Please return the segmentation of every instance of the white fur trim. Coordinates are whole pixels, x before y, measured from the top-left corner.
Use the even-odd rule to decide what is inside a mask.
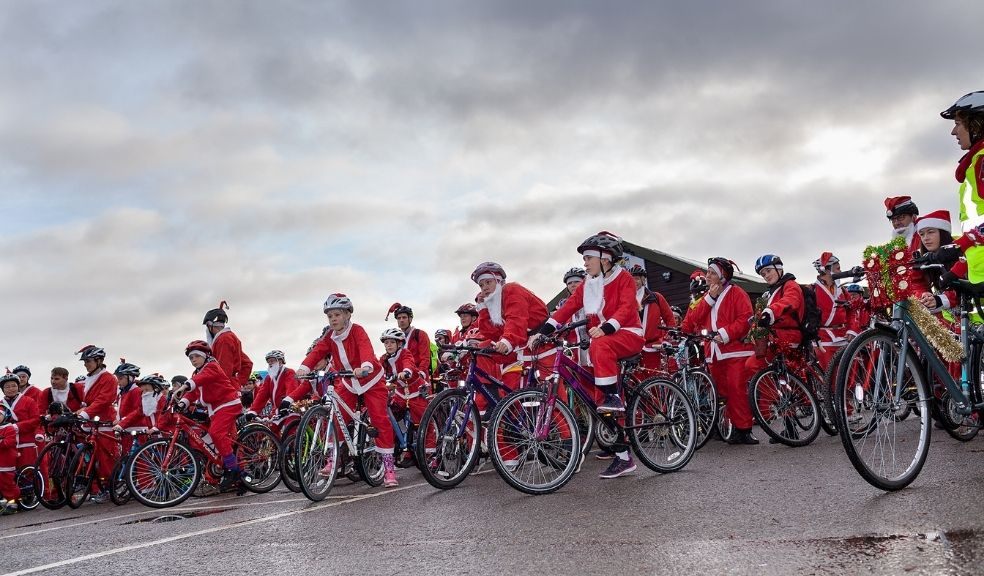
[[[730,337],[727,331],[726,331],[723,327],[718,329],[718,334],[720,335],[722,339],[722,343],[726,344],[730,342]]]

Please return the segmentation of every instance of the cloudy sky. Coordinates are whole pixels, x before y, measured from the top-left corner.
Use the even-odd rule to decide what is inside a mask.
[[[342,291],[354,298],[357,320],[377,335],[390,302],[412,305],[421,328],[454,327],[453,309],[477,292],[467,277],[477,262],[497,259],[510,275],[548,300],[561,286],[562,271],[580,262],[574,247],[585,237],[604,228],[638,244],[695,259],[728,255],[747,271],[761,252],[778,252],[801,279],[812,278],[810,262],[826,249],[855,264],[864,246],[888,239],[882,199],[887,195],[912,195],[922,210],[958,208],[953,170],[961,154],[938,112],[968,91],[979,89],[979,7],[974,2],[427,2],[91,2],[10,1],[0,5],[0,192],[4,227],[0,240],[1,363],[31,365],[40,384],[54,364],[80,370],[72,352],[92,342],[151,371],[188,371],[182,346],[202,334],[201,316],[223,299],[230,301],[231,324],[258,365],[267,349],[282,348],[293,366],[325,323],[319,307],[327,294]]]

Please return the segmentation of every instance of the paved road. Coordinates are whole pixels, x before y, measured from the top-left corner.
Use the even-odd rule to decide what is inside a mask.
[[[225,495],[191,500],[170,511],[151,510],[134,503],[124,506],[86,504],[79,510],[42,510],[0,518],[0,574],[40,573],[118,575],[186,573],[205,574],[272,574],[314,570],[323,574],[721,574],[979,574],[984,572],[984,508],[978,495],[984,494],[984,441],[959,444],[936,430],[928,462],[917,482],[899,493],[885,494],[870,487],[854,472],[836,437],[823,436],[809,447],[797,449],[768,445],[733,447],[712,441],[682,472],[663,476],[640,469],[633,477],[603,481],[597,478],[605,463],[591,460],[564,490],[549,496],[531,497],[512,490],[493,471],[485,470],[451,491],[435,491],[414,471],[402,471],[398,489],[375,489],[341,480],[327,501],[315,504],[280,487],[266,495]]]

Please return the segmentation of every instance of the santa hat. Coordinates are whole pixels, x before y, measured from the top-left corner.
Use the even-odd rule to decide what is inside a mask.
[[[886,216],[890,219],[896,216],[909,214],[915,216],[919,214],[918,207],[912,201],[911,196],[894,197],[886,198],[884,202],[886,209]]]
[[[706,273],[702,270],[698,269],[693,272],[690,276],[690,280],[694,280],[698,278],[705,277]]]
[[[934,228],[952,233],[950,214],[947,210],[936,210],[925,215],[925,216],[917,218],[915,225],[916,232],[929,228]]]

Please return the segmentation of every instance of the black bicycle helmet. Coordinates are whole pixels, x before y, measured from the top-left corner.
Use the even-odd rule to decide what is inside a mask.
[[[958,112],[970,112],[975,113],[984,112],[984,91],[976,91],[964,95],[960,98],[952,105],[940,113],[941,117],[949,120],[953,120]]]
[[[588,251],[595,251],[610,254],[613,261],[618,260],[623,256],[624,252],[621,238],[611,233],[602,231],[584,240],[578,247],[577,251],[583,255]]]

